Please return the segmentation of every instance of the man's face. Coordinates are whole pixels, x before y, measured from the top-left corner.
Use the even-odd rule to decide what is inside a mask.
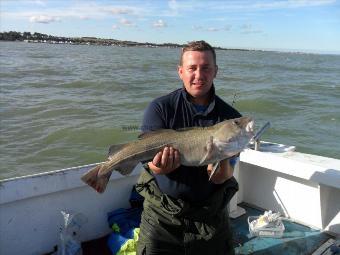
[[[218,67],[215,65],[212,52],[208,51],[186,51],[182,57],[182,66],[178,66],[178,73],[180,78],[183,82],[186,90],[193,98],[194,102],[199,104],[206,103],[209,96],[209,92],[212,86],[214,78],[216,77]]]

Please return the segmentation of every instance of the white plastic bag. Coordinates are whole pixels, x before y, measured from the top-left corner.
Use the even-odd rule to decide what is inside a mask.
[[[280,213],[272,213],[272,211],[264,211],[266,212],[262,215],[258,216],[250,216],[248,217],[248,221],[250,236],[270,237],[279,238],[283,236],[283,233],[285,229],[284,225],[281,220]]]
[[[270,227],[274,227],[280,224],[280,213],[274,213],[270,210],[271,211],[264,211],[266,212],[262,215],[260,215],[258,219],[250,223],[253,225],[253,229],[255,230],[258,228]]]
[[[86,217],[83,214],[79,213],[74,214],[65,212],[66,211],[61,211],[62,214],[64,219],[64,224],[60,234],[60,245],[58,249],[58,255],[82,255],[81,242],[77,239],[77,235],[79,235],[79,232],[83,224],[85,224],[87,221]]]

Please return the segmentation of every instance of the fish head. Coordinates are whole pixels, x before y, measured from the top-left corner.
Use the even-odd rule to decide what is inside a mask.
[[[247,146],[251,139],[254,135],[254,120],[250,117],[242,117],[234,119],[228,120],[220,123],[214,135],[214,142],[221,154],[225,157],[230,157],[242,151]]]

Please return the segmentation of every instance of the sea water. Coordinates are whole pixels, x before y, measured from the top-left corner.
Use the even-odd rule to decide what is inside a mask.
[[[152,99],[168,93],[182,86],[176,71],[180,52],[179,48],[163,48],[63,45],[16,42],[0,42],[0,132],[0,179],[60,169],[103,161],[111,144],[127,142],[137,137],[144,109]],[[235,107],[244,115],[254,116],[258,128],[269,120],[272,127],[264,134],[263,140],[296,146],[297,151],[340,159],[340,55],[326,55],[261,51],[217,50],[218,75],[215,81],[216,93],[224,100]]]

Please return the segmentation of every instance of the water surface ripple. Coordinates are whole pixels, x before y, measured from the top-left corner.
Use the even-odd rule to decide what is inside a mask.
[[[142,119],[143,110],[152,99],[167,93],[181,86],[176,71],[179,54],[179,49],[155,48],[123,48],[115,47],[32,44],[17,42],[0,42],[0,74],[1,88],[0,115],[1,120],[0,149],[0,179],[59,169],[102,161],[110,144],[125,142],[136,138],[139,130],[130,130],[129,127],[138,127]],[[229,103],[233,103],[236,108],[245,115],[253,115],[259,126],[266,121],[272,122],[272,127],[264,136],[265,140],[296,146],[298,151],[332,157],[340,159],[340,56],[252,51],[217,51],[219,72],[215,82],[217,93]]]

